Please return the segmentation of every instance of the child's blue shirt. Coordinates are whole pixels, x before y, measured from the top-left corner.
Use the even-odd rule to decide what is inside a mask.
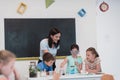
[[[47,66],[44,62],[43,60],[42,62],[38,63],[37,68],[41,70],[39,71],[43,71],[46,70],[46,72],[53,71],[53,70],[52,66]]]

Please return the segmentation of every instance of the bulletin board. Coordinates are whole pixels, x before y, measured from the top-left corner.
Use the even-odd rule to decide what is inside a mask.
[[[21,18],[5,18],[4,20],[5,44],[5,49],[9,50],[13,52],[14,52],[18,59],[27,59],[38,58],[40,55],[40,41],[48,36],[49,32],[50,29],[54,27],[59,29],[61,32],[62,33],[60,41],[60,48],[57,53],[57,57],[63,56],[70,55],[70,48],[71,44],[76,43],[75,25],[75,19],[73,18]]]

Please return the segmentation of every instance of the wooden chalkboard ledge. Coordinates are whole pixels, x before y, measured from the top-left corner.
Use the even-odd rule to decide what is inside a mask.
[[[40,58],[38,57],[25,57],[23,58],[16,58],[17,61],[24,60],[38,60]],[[67,56],[56,56],[56,59],[63,59]]]

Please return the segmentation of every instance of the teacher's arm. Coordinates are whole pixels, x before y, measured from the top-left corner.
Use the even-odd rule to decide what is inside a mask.
[[[40,50],[43,52],[41,53],[45,53],[49,52],[48,49],[48,44],[47,39],[43,39],[40,43]]]
[[[50,52],[47,50],[42,50],[43,54],[44,53]]]

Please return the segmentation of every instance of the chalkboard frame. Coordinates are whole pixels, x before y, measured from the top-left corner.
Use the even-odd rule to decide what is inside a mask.
[[[60,29],[60,30],[62,34],[63,38],[65,38],[64,36],[64,32],[67,32],[68,31],[68,35],[66,36],[71,36],[72,39],[67,40],[66,42],[70,42],[69,47],[70,49],[70,45],[74,43],[76,43],[76,39],[75,26],[75,18],[5,18],[4,21],[5,27],[4,31],[5,29],[4,33],[5,31],[5,49],[9,50],[15,53],[17,53],[9,48],[12,46],[9,46],[11,42],[7,41],[10,40],[11,36],[12,37],[14,36],[9,35],[10,30],[11,31],[14,31],[15,29],[19,31],[21,29],[20,27],[25,26],[26,26],[26,23],[25,23],[27,19],[28,21],[31,20],[29,21],[33,20],[33,25],[34,23],[35,25],[35,21],[38,20],[44,21],[45,19],[45,23],[47,21],[49,22],[46,24],[50,25],[48,27],[49,29],[53,27],[55,27],[59,29]],[[39,55],[38,57],[34,56],[24,56],[20,57],[20,55],[18,58],[18,54],[16,54],[17,56],[17,60],[35,60],[39,58]],[[61,59],[65,58],[66,55],[71,55],[69,54],[69,52],[66,53],[68,54],[66,54],[64,55],[65,54],[61,55],[57,55],[56,57],[57,59]],[[44,38],[47,37],[48,35],[48,31],[46,31],[46,36],[44,34]],[[67,31],[65,30],[64,29],[64,28],[68,29]],[[29,22],[30,24],[29,26],[32,24],[31,22]],[[71,29],[74,29],[69,31],[69,29],[73,28]],[[66,26],[69,27],[71,28],[66,28]],[[64,41],[66,40],[61,40],[61,42]],[[15,32],[18,34],[18,33],[16,30]],[[61,28],[60,26],[62,26],[62,30]],[[17,29],[18,27],[20,28],[18,29]],[[17,25],[19,24],[19,26]],[[42,27],[44,27],[43,25]],[[16,26],[17,28],[15,28]],[[31,28],[27,28],[29,29]],[[67,52],[68,50],[67,48]],[[10,36],[10,39],[9,37]],[[68,46],[68,43],[67,44]],[[63,48],[63,45],[62,46]]]

